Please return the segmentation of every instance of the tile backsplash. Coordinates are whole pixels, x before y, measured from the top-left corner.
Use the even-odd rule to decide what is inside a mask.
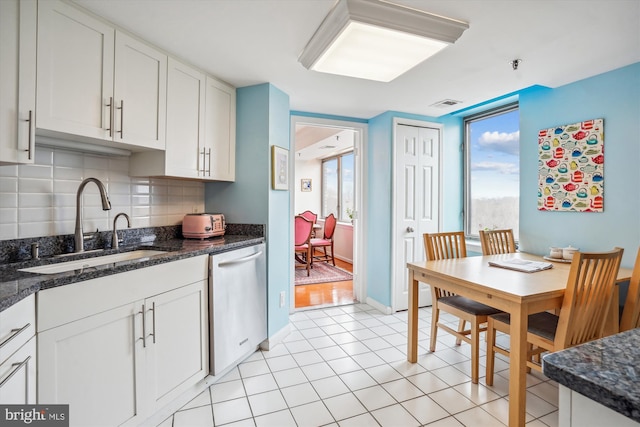
[[[79,185],[85,178],[93,177],[103,181],[113,208],[109,211],[102,211],[97,185],[87,183],[83,193],[83,231],[112,230],[113,220],[118,213],[125,212],[131,217],[131,228],[151,227],[180,224],[185,213],[204,212],[204,182],[159,178],[129,177],[129,157],[110,157],[39,146],[36,151],[35,165],[0,166],[0,240],[70,234],[74,234],[76,211],[76,198]],[[119,218],[118,229],[126,228],[126,219]]]

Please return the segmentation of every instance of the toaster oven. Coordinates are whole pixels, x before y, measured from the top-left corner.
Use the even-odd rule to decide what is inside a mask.
[[[182,232],[184,238],[197,239],[204,239],[217,236],[223,236],[225,233],[226,225],[224,215],[222,214],[199,213],[197,214],[188,214],[183,217]]]

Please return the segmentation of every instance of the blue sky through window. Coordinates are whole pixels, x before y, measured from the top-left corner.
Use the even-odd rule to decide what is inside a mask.
[[[519,193],[519,110],[515,109],[506,113],[471,122],[470,126],[471,162],[470,168],[471,184],[471,193],[475,199],[509,197],[513,196],[518,197]]]

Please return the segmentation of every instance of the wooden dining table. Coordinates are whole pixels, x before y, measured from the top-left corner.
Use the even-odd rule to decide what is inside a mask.
[[[421,282],[444,289],[507,312],[511,315],[510,328],[509,409],[509,426],[525,426],[527,330],[528,314],[561,308],[570,268],[570,263],[553,263],[552,269],[528,273],[490,266],[487,262],[515,258],[536,261],[545,261],[541,256],[519,252],[514,254],[482,256],[408,263],[409,283],[408,328],[408,347],[407,358],[409,362],[416,364],[418,357],[418,287]],[[615,333],[618,329],[618,298],[614,297],[607,327],[608,333]],[[618,275],[618,282],[630,280],[632,269],[621,268]]]

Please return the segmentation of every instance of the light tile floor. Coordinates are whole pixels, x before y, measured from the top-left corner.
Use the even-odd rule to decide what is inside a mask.
[[[433,354],[428,351],[431,314],[431,308],[419,309],[419,360],[415,365],[406,361],[407,333],[407,312],[385,315],[365,304],[352,305],[297,312],[291,316],[292,331],[283,342],[270,351],[258,351],[220,380],[162,423],[161,427],[206,426],[272,426],[277,427],[300,426],[394,426],[403,427],[427,425],[431,427],[476,426],[506,426],[508,417],[508,361],[498,354],[494,386],[488,387],[484,382],[485,348],[481,349],[481,382],[475,385],[470,382],[470,347],[465,343],[456,347],[454,337],[439,330],[437,349]],[[558,385],[537,372],[527,375],[527,425],[533,427],[556,427],[558,423]],[[443,312],[440,318],[457,326],[457,320]],[[508,336],[499,336],[502,345],[508,345]]]

